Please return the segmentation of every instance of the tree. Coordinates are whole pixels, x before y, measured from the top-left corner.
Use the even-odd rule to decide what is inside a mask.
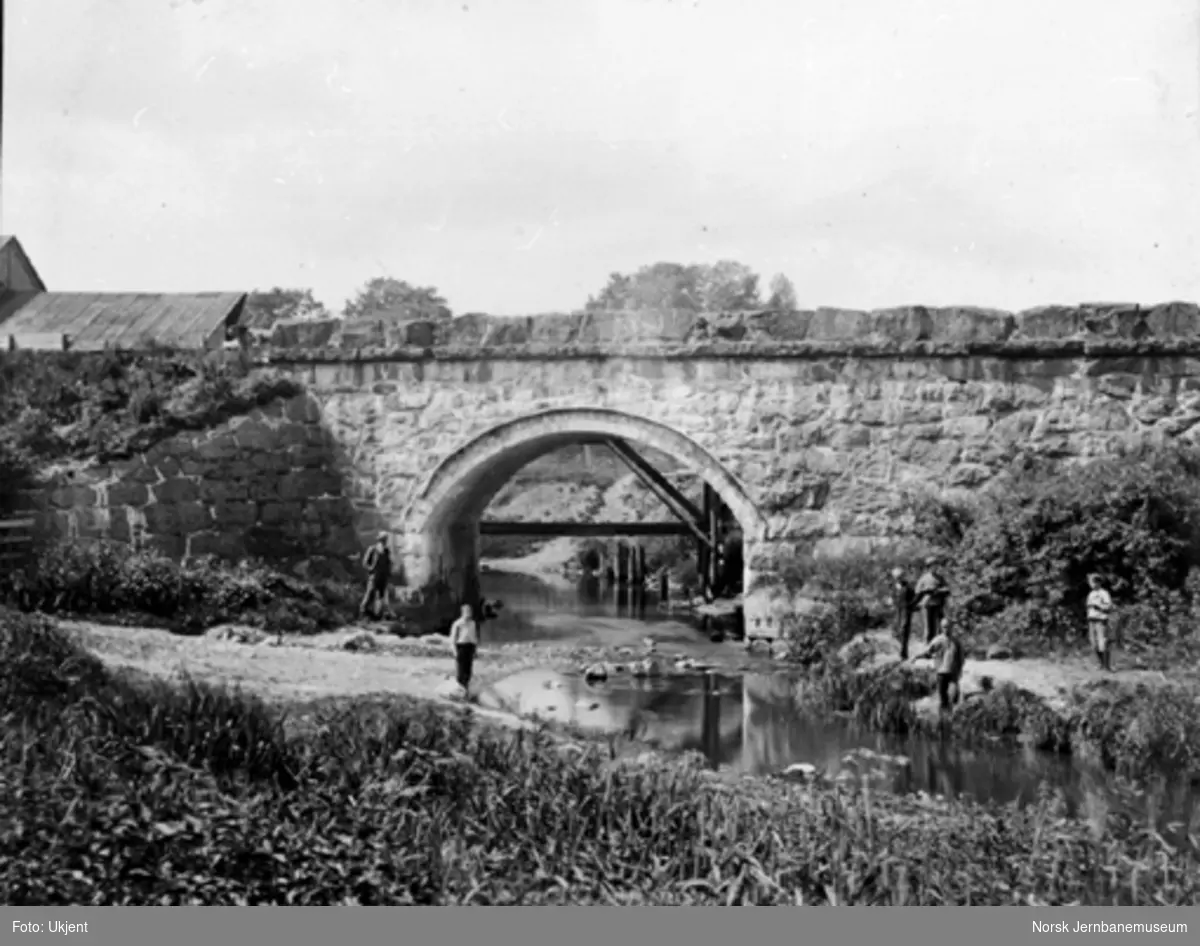
[[[642,267],[633,274],[611,273],[608,282],[598,295],[590,297],[585,308],[591,310],[680,309],[714,312],[752,309],[760,307],[758,283],[760,278],[749,267],[734,261],[721,261],[715,264],[684,264],[664,262]]]
[[[798,307],[796,294],[794,286],[788,277],[781,272],[771,279],[770,288],[770,296],[767,303],[767,307],[774,310],[795,311]]]
[[[373,313],[384,313],[422,319],[439,320],[452,318],[452,313],[444,298],[432,287],[418,287],[392,277],[376,277],[367,281],[354,297],[346,302],[343,311],[344,316],[348,318],[369,316]]]
[[[242,323],[252,329],[270,329],[279,321],[290,319],[314,319],[325,318],[331,315],[324,304],[315,299],[311,289],[287,289],[276,287],[268,291],[256,290],[248,295]]]

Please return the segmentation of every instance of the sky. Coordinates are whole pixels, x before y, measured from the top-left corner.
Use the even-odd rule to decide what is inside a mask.
[[[972,304],[1014,309],[1055,302],[1200,300],[1200,0],[450,0],[7,0],[0,230],[17,235],[51,289],[66,291],[246,291],[274,286],[309,288],[336,309],[365,279],[387,275],[438,288],[455,311],[513,315],[576,309],[614,273],[656,262],[744,261],[764,277],[786,273],[802,307]]]

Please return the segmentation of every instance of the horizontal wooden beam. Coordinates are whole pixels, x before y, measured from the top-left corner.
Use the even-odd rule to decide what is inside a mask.
[[[692,535],[692,530],[680,522],[601,523],[483,521],[479,522],[479,534],[487,536],[543,536],[598,537],[677,536]]]

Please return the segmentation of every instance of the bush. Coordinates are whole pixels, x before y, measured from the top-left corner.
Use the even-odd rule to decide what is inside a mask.
[[[1084,638],[1084,607],[1089,573],[1105,575],[1115,601],[1124,604],[1146,603],[1158,608],[1173,593],[1190,599],[1188,576],[1200,544],[1200,452],[1191,447],[1173,446],[1143,450],[1078,466],[1034,464],[1014,470],[972,502],[912,497],[911,510],[919,538],[940,547],[951,564],[952,606],[977,639],[1013,636],[1047,650],[1078,645]],[[990,626],[982,620],[1006,615]]]
[[[150,352],[0,352],[0,417],[4,418],[0,441],[40,461],[78,458],[106,460],[133,455],[180,431],[206,429],[279,399],[297,396],[303,389],[290,375],[256,367],[247,356],[219,353],[178,352],[164,349]]]
[[[669,763],[655,768],[620,763],[595,745],[568,752],[544,734],[499,732],[474,726],[469,717],[404,701],[363,701],[315,712],[298,728],[249,696],[188,684],[178,690],[111,675],[51,628],[0,612],[0,717],[4,719],[0,789],[0,902],[36,904],[793,904],[1188,904],[1200,896],[1200,868],[1195,851],[1172,849],[1151,827],[1100,814],[1089,825],[1066,819],[1052,798],[1025,810],[869,794],[863,789],[745,781],[729,786],[690,765]],[[53,710],[31,693],[57,692]]]
[[[153,551],[139,551],[117,543],[63,544],[45,547],[26,568],[0,577],[0,599],[23,610],[59,614],[145,617],[179,631],[194,633],[221,623],[236,621],[264,627],[270,631],[312,632],[344,625],[356,613],[358,601],[354,589],[331,582],[313,586],[253,562],[232,567],[215,559],[202,559],[182,565]]]

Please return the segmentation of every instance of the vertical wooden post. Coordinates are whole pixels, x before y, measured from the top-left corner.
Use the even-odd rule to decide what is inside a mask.
[[[625,543],[618,543],[617,548],[617,581],[619,586],[627,586],[629,578],[629,565],[630,561],[629,548]]]
[[[646,577],[646,553],[644,545],[639,543],[636,550],[637,558],[637,579],[639,586],[644,588]]]
[[[659,598],[662,603],[667,603],[670,597],[669,576],[665,567],[660,576]]]
[[[704,487],[704,505],[705,527],[709,540],[708,571],[706,577],[706,583],[709,596],[715,595],[718,577],[719,519],[719,499],[712,487],[706,483]]]

